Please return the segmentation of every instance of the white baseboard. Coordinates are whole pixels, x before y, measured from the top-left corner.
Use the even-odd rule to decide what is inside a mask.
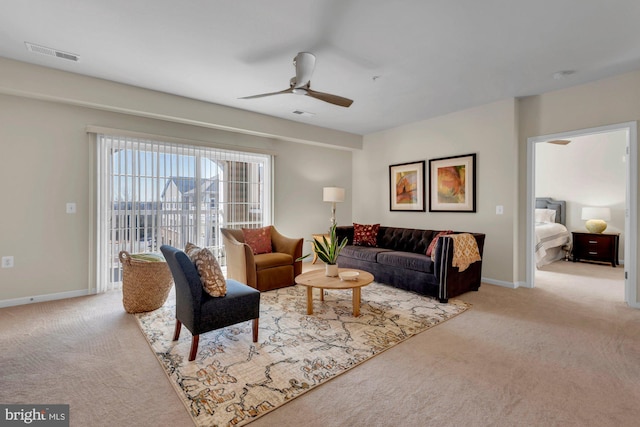
[[[632,303],[634,302],[630,302],[628,303],[629,307],[637,309],[640,309],[640,302]]]
[[[0,300],[0,308],[42,302],[76,297],[89,295],[93,293],[88,290],[78,290],[74,291],[65,292],[50,294],[26,297],[11,299],[4,300]]]
[[[514,289],[524,285],[524,283],[520,282],[515,283],[511,282],[504,281],[492,279],[484,277],[482,277],[480,282],[499,286],[506,287],[512,289]]]

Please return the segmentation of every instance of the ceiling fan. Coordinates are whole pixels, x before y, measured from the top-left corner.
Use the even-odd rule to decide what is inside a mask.
[[[239,98],[242,99],[250,99],[290,93],[309,96],[313,98],[343,107],[349,107],[353,102],[352,100],[335,95],[315,91],[310,88],[310,80],[315,67],[315,56],[308,52],[299,52],[293,60],[293,64],[296,69],[296,75],[290,79],[290,88],[281,91],[250,96]]]

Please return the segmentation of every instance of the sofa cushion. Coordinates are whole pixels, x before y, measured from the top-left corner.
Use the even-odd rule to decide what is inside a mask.
[[[354,230],[353,245],[360,246],[375,247],[377,244],[377,235],[381,224],[366,225],[362,224],[353,223]]]
[[[272,252],[271,233],[271,226],[268,226],[256,229],[242,228],[242,230],[244,241],[252,250],[254,255]]]
[[[266,253],[257,255],[256,254],[254,258],[257,270],[260,270],[282,266],[293,265],[293,258],[290,254],[275,252],[271,253]]]
[[[410,270],[418,271],[426,273],[433,273],[433,262],[430,257],[422,254],[417,254],[408,252],[394,251],[389,251],[385,252],[382,252],[377,255],[377,262],[382,265],[387,265]]]
[[[365,261],[374,262],[375,264],[378,254],[383,252],[387,252],[391,251],[388,249],[372,247],[364,247],[360,246],[346,245],[340,253],[340,256],[357,259]]]

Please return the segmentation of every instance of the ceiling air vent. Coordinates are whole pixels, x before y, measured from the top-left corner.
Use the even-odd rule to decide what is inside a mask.
[[[310,117],[315,115],[314,113],[306,112],[304,111],[297,110],[293,111],[293,114],[296,114],[302,116]]]
[[[76,62],[80,61],[78,55],[50,48],[26,42],[25,41],[26,48],[31,52],[42,54],[59,58]]]

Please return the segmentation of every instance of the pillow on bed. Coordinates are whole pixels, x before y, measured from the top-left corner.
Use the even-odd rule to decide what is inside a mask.
[[[535,222],[540,223],[555,223],[556,211],[551,209],[541,209],[537,208],[539,209],[535,209]]]

